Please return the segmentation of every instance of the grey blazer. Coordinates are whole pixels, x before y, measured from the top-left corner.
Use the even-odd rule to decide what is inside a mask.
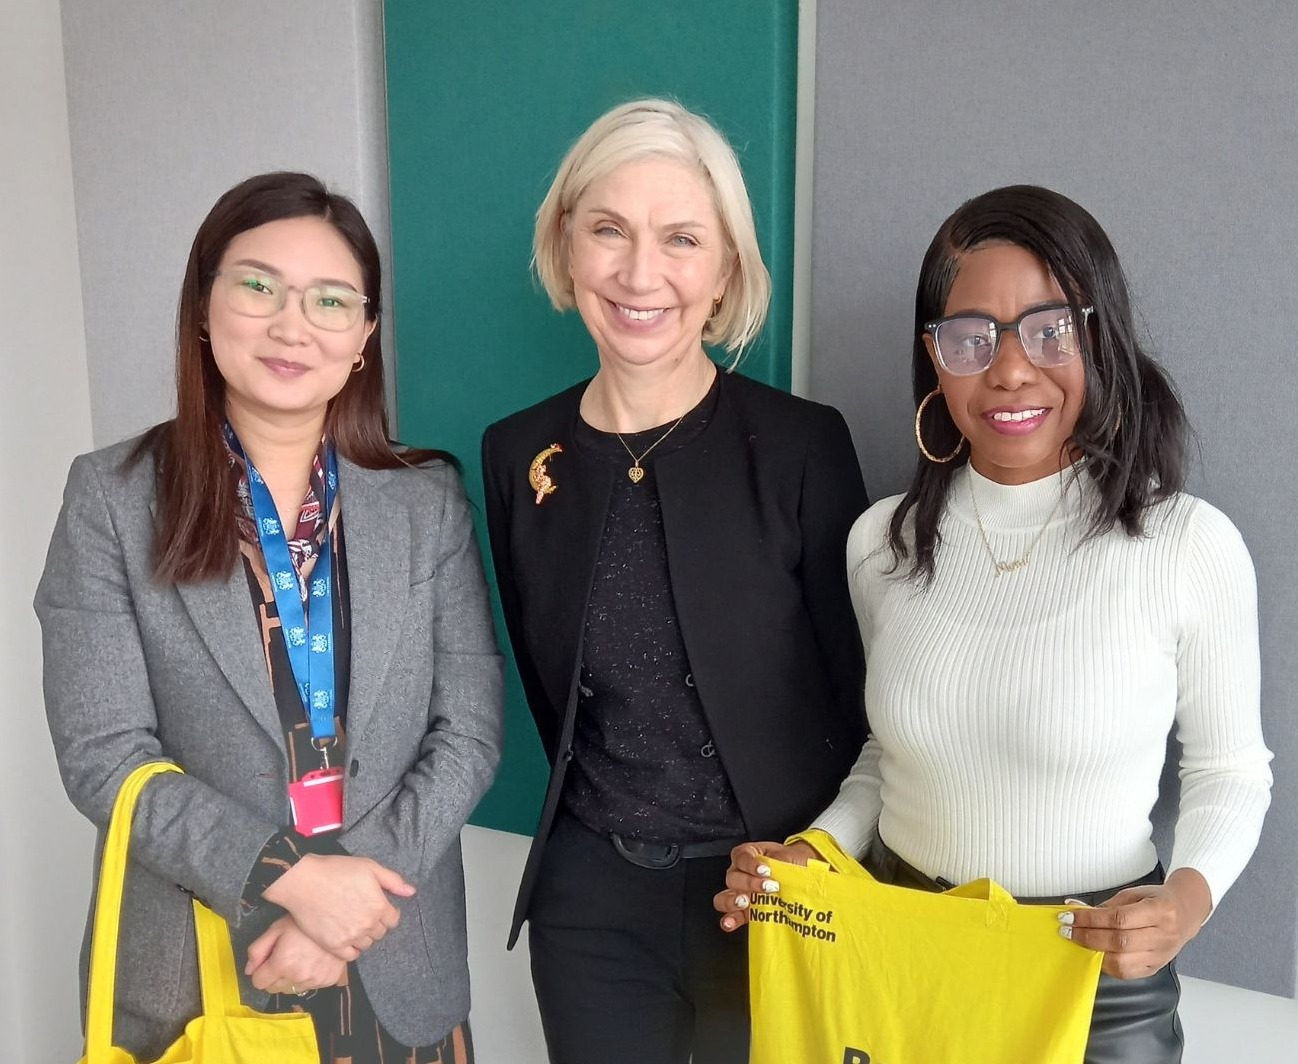
[[[173,759],[187,772],[151,781],[137,808],[122,916],[115,1043],[153,1060],[200,1009],[189,890],[230,922],[240,968],[248,946],[277,913],[268,905],[241,921],[240,896],[261,846],[288,822],[286,751],[242,564],[224,582],[162,587],[150,576],[155,496],[151,460],[123,468],[130,441],[75,459],[35,604],[43,628],[45,705],[63,782],[74,805],[100,828],[95,864],[117,788],[133,767],[147,760]],[[469,1005],[463,875],[458,833],[493,776],[500,750],[502,677],[486,587],[466,497],[454,471],[446,465],[391,471],[368,471],[339,459],[351,599],[352,651],[342,846],[397,870],[418,888],[396,928],[361,957],[358,967],[377,1014],[393,1036],[411,1046],[432,1043],[467,1016]],[[267,999],[243,979],[244,1003],[263,1008]],[[83,1000],[89,933],[82,955]]]

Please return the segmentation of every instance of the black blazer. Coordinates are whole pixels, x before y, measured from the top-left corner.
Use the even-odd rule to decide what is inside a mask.
[[[734,374],[722,374],[714,419],[692,444],[655,460],[672,587],[681,631],[708,724],[751,837],[781,839],[802,828],[830,802],[859,752],[866,730],[862,699],[863,658],[845,574],[845,545],[850,526],[868,504],[849,428],[835,409],[795,397]],[[552,769],[539,824],[517,899],[509,940],[513,946],[523,920],[572,754],[571,747],[586,609],[617,468],[581,452],[573,441],[584,382],[487,428],[482,444],[489,533],[501,602],[524,691]],[[564,448],[546,463],[555,490],[538,501],[528,473],[534,457],[553,444]]]

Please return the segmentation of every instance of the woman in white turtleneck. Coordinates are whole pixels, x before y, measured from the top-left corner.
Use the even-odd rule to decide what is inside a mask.
[[[918,289],[914,370],[919,464],[908,493],[878,502],[859,519],[849,539],[847,565],[867,661],[866,701],[872,735],[836,799],[814,822],[883,881],[930,891],[987,875],[1024,900],[1087,902],[1060,933],[1105,954],[1086,1064],[1172,1064],[1182,1059],[1173,958],[1198,931],[1255,849],[1271,791],[1270,756],[1260,731],[1256,587],[1249,554],[1231,521],[1209,504],[1183,493],[1187,425],[1169,380],[1137,343],[1125,280],[1108,236],[1082,207],[1048,189],[1014,185],[969,200],[943,224],[925,256]],[[756,842],[737,848],[716,906],[728,931],[744,924],[749,897],[769,877],[768,857],[805,864],[814,848]],[[1153,846],[1150,821],[1172,729],[1182,745],[1180,810],[1166,876]]]

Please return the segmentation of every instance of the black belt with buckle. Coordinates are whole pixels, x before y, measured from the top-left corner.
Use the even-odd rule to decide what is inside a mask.
[[[743,839],[717,840],[695,843],[675,844],[652,843],[624,837],[616,833],[610,833],[609,837],[616,852],[627,861],[642,868],[659,870],[673,867],[681,860],[728,855],[734,847],[742,843]]]

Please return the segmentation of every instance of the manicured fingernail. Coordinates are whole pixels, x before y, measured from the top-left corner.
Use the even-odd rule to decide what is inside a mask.
[[[721,922],[724,929],[729,930],[733,929],[735,925],[735,921],[730,917],[724,917]]]
[[[780,884],[776,881],[768,878],[763,881],[762,886],[763,891],[771,893],[778,892],[780,888]]]
[[[1074,922],[1074,914],[1070,911],[1066,911],[1058,914],[1058,919],[1061,924],[1068,925],[1072,925]]]
[[[1073,933],[1073,928],[1069,926],[1060,926],[1059,931],[1060,935],[1066,939],[1071,940]]]
[[[1073,898],[1064,898],[1064,904],[1069,905],[1074,905],[1082,907],[1090,907],[1087,903],[1079,899]]]
[[[769,876],[771,871],[770,867],[765,864],[759,864],[756,868],[756,874],[760,876]]]
[[[750,902],[747,895],[738,895],[735,900],[735,903],[738,908],[747,908]]]

